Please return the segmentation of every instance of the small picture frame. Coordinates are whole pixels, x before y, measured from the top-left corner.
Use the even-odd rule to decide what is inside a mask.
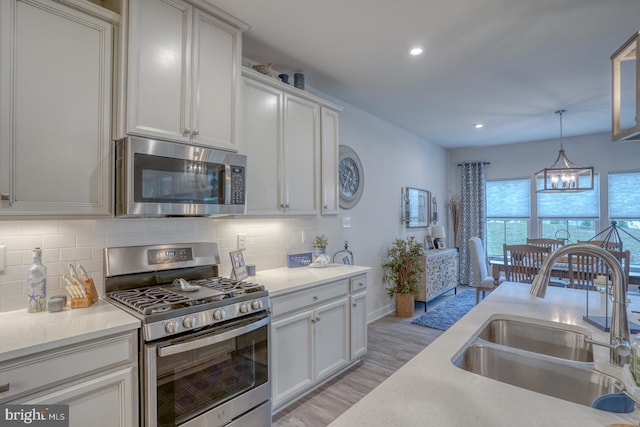
[[[434,242],[431,236],[432,235],[427,234],[425,237],[425,249],[429,249],[430,250],[434,249]]]
[[[243,280],[247,278],[248,274],[243,255],[242,251],[230,251],[230,256],[232,267],[232,276],[237,280]]]
[[[435,248],[438,249],[446,249],[446,245],[443,239],[438,238],[436,239],[435,240]]]

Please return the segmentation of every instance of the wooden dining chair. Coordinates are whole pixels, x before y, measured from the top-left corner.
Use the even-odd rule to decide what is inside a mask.
[[[609,251],[620,251],[622,246],[620,242],[616,242],[603,240],[592,240],[584,241],[578,240],[577,243],[586,243],[595,245],[603,248]]]
[[[527,238],[526,243],[530,245],[541,246],[546,247],[550,247],[552,252],[564,245],[564,240],[551,238]]]
[[[543,263],[546,258],[551,252],[550,247],[531,245],[511,245],[503,244],[503,251],[506,280],[508,281],[524,283],[531,283],[540,270]]]
[[[579,289],[596,290],[598,285],[596,283],[598,276],[605,276],[610,281],[609,267],[601,259],[592,255],[584,253],[577,253],[569,256],[568,264],[569,276],[569,287]],[[621,266],[625,277],[625,282],[627,286],[629,282],[630,250],[621,251],[613,250],[609,250],[609,252],[617,259]]]

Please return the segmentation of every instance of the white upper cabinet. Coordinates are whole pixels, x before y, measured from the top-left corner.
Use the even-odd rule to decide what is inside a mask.
[[[326,108],[323,100],[281,83],[270,77],[245,69],[243,84],[243,122],[242,131],[243,151],[248,157],[248,181],[247,214],[266,215],[315,215],[319,213],[337,214],[337,132],[339,107]]]
[[[119,15],[95,6],[87,13],[51,0],[0,1],[0,215],[108,215],[111,210],[111,174],[110,167],[111,97],[114,23],[119,22]]]
[[[322,215],[338,215],[338,209],[338,132],[338,122],[339,116],[337,111],[325,107],[321,107],[321,211]]]
[[[129,45],[127,72],[126,133],[208,146],[237,151],[236,117],[239,106],[237,98],[241,55],[241,32],[239,28],[185,2],[178,0],[138,0],[130,2]]]

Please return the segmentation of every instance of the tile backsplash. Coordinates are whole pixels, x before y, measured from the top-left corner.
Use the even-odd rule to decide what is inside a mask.
[[[65,294],[62,275],[66,273],[68,264],[82,264],[93,279],[99,294],[104,295],[103,264],[103,248],[108,247],[171,243],[211,241],[218,242],[221,261],[219,268],[220,275],[229,275],[231,268],[228,252],[237,248],[237,233],[246,233],[246,250],[244,255],[246,264],[255,264],[257,271],[286,266],[286,253],[310,250],[310,242],[303,243],[302,235],[311,236],[317,230],[316,218],[276,218],[272,219],[230,218],[164,218],[159,219],[51,220],[0,221],[0,244],[6,247],[4,271],[0,272],[0,312],[26,308],[26,281],[28,269],[32,262],[32,248],[42,247],[42,261],[47,267],[47,297]]]

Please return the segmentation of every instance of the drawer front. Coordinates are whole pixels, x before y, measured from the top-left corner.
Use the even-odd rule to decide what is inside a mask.
[[[362,274],[351,278],[350,281],[350,292],[353,293],[361,291],[366,290],[367,286],[367,276],[366,274]]]
[[[0,393],[0,403],[24,395],[32,393],[108,368],[121,364],[135,362],[136,344],[135,333],[110,337],[81,344],[18,359],[0,365],[0,387],[8,390]]]
[[[349,284],[348,278],[340,281],[319,285],[312,288],[299,291],[277,297],[273,297],[271,301],[272,305],[272,312],[274,317],[299,310],[308,307],[316,305],[348,294]]]

